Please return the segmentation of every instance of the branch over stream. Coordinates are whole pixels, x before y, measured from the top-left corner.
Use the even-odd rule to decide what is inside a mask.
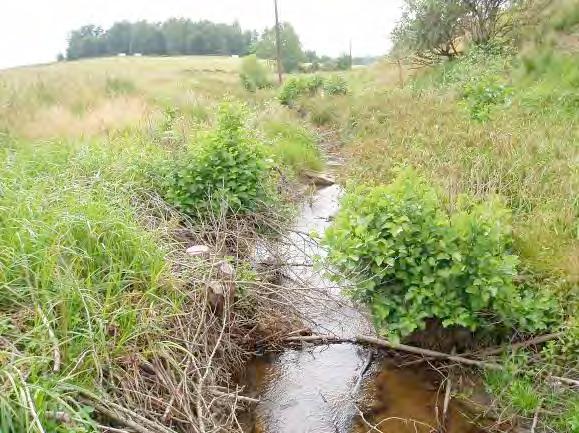
[[[440,352],[388,341],[370,336],[359,335],[350,338],[346,338],[329,335],[312,335],[308,336],[292,336],[285,339],[286,342],[303,342],[315,344],[335,344],[346,343],[375,346],[381,348],[401,351],[435,359],[442,359],[455,362],[466,365],[478,367],[482,369],[501,370],[505,368],[502,365],[492,362],[476,360],[457,355]],[[519,343],[515,346],[519,348],[534,344],[538,341],[542,342],[557,338],[560,334],[549,334],[548,336],[540,337],[530,340],[526,343]],[[549,376],[549,379],[561,382],[574,387],[579,387],[579,380],[556,376]],[[502,350],[494,349],[486,352],[488,353],[501,353]]]

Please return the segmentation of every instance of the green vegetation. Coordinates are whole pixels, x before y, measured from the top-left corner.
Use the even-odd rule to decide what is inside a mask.
[[[250,91],[254,92],[258,89],[264,89],[272,86],[271,73],[266,65],[262,64],[255,55],[250,55],[243,58],[241,66],[240,77],[243,87]]]
[[[529,427],[537,416],[536,431],[577,432],[577,392],[567,383],[559,383],[549,375],[578,379],[577,360],[579,356],[578,322],[573,318],[579,306],[579,244],[577,146],[579,135],[577,37],[572,23],[578,3],[561,1],[550,4],[530,2],[503,10],[501,20],[513,24],[512,33],[491,36],[487,43],[461,38],[451,61],[441,60],[440,44],[415,46],[411,53],[402,51],[404,44],[397,45],[396,57],[435,63],[417,72],[403,60],[401,70],[387,63],[348,75],[349,94],[333,99],[318,97],[298,101],[299,108],[331,125],[345,142],[349,163],[344,175],[349,181],[342,208],[325,237],[331,264],[352,280],[351,296],[369,306],[380,333],[402,337],[423,326],[427,318],[437,318],[443,326],[464,326],[476,330],[474,338],[493,333],[495,341],[524,339],[531,334],[561,331],[562,336],[542,346],[521,350],[503,360],[507,371],[484,377],[495,404],[487,410],[504,420],[510,418]],[[436,27],[420,29],[430,36]],[[562,15],[569,17],[570,24],[561,24]],[[432,6],[438,2],[412,2]],[[536,27],[526,26],[533,19]]]
[[[278,98],[282,105],[293,107],[299,98],[307,96],[311,97],[316,95],[320,90],[324,90],[324,94],[330,95],[340,95],[347,94],[348,90],[347,83],[340,75],[326,77],[319,75],[306,75],[302,76],[298,76],[287,79],[280,92]]]
[[[217,122],[217,129],[200,143],[178,154],[163,167],[161,184],[162,194],[168,202],[185,213],[192,216],[233,212],[252,212],[263,206],[272,199],[273,189],[266,150],[251,136],[243,124],[244,120],[243,107],[225,104],[220,107]]]
[[[308,130],[305,127],[297,125],[291,122],[273,120],[264,124],[264,129],[266,136],[270,139],[272,152],[276,157],[290,168],[298,175],[305,170],[321,171],[323,167],[323,162],[321,153],[317,145],[315,136]]]
[[[248,93],[239,86],[239,59],[201,57],[197,58],[118,58],[71,62],[0,72],[0,401],[0,432],[5,433],[30,432],[91,433],[119,425],[102,411],[128,410],[146,418],[154,431],[162,431],[162,424],[180,432],[199,428],[204,419],[213,419],[225,429],[231,429],[233,405],[210,394],[214,386],[229,386],[230,374],[249,353],[247,346],[257,329],[269,329],[258,322],[261,308],[252,296],[259,290],[259,279],[239,244],[255,238],[256,221],[241,214],[259,210],[259,228],[274,220],[284,220],[275,183],[279,175],[321,163],[312,137],[293,116],[266,100],[274,94]],[[225,256],[240,273],[231,321],[219,317],[207,301],[207,282],[217,280],[213,266],[184,254],[186,247],[204,243]],[[224,324],[230,336],[211,354]],[[207,385],[200,398],[207,399],[200,409],[190,410],[199,402],[200,383]],[[247,104],[221,102],[225,98],[246,98]],[[183,389],[185,397],[174,400],[175,389]],[[121,418],[134,420],[137,415],[122,412]],[[266,120],[257,115],[270,106]],[[171,405],[173,411],[165,418],[162,412]],[[220,231],[231,222],[236,229]],[[279,163],[274,177],[271,163]],[[190,365],[200,366],[193,374]]]
[[[400,173],[390,185],[355,189],[342,201],[342,207],[330,229],[326,231],[325,242],[330,249],[329,260],[344,273],[357,281],[356,288],[352,290],[352,296],[370,307],[378,329],[392,337],[404,337],[417,330],[425,328],[427,319],[439,319],[444,327],[461,326],[473,331],[483,328],[487,333],[494,323],[504,327],[514,326],[525,332],[534,332],[547,329],[554,319],[553,314],[556,307],[546,294],[539,295],[535,288],[517,288],[514,283],[517,272],[518,258],[511,253],[512,237],[509,212],[499,201],[491,200],[480,203],[463,196],[451,213],[445,211],[441,195],[411,170]]]

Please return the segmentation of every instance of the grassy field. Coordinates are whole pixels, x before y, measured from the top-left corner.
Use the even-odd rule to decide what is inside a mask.
[[[256,235],[254,224],[275,221],[287,188],[279,179],[295,180],[305,170],[322,171],[324,162],[317,144],[320,132],[340,143],[347,163],[341,177],[346,187],[388,185],[401,167],[410,167],[438,192],[444,212],[457,212],[465,196],[483,204],[498,195],[510,211],[513,239],[508,252],[519,257],[515,284],[539,295],[530,315],[555,305],[557,322],[539,329],[564,333],[538,352],[521,351],[504,359],[507,371],[484,378],[502,421],[541,415],[538,431],[576,432],[579,425],[579,403],[575,392],[540,379],[547,373],[577,379],[579,255],[579,98],[579,69],[576,18],[556,10],[537,37],[529,38],[521,52],[472,50],[455,62],[417,70],[389,61],[314,82],[316,87],[282,107],[276,88],[244,91],[239,78],[240,59],[222,57],[106,58],[0,71],[0,432],[89,432],[106,430],[99,424],[125,418],[165,433],[164,425],[183,432],[188,424],[206,432],[235,429],[236,403],[216,396],[247,354],[247,335],[275,325],[259,323],[260,295],[256,276],[242,255]],[[194,243],[209,243],[242,271],[240,295],[232,316],[220,321],[206,308],[205,289],[215,278],[212,264],[192,260],[183,250]],[[241,212],[259,194],[276,190],[276,198],[264,212],[232,219],[218,202],[203,205],[223,212],[203,216],[183,213],[199,202],[197,184],[215,180],[217,169],[246,179],[264,190],[246,192],[249,185],[232,185]],[[278,185],[266,184],[247,167],[268,167]],[[245,161],[241,168],[228,160],[231,150]],[[530,331],[514,330],[507,338],[524,339]]]
[[[187,160],[196,163],[197,153],[228,137],[236,139],[247,131],[247,147],[259,142],[261,153],[289,180],[299,176],[301,169],[321,169],[322,160],[315,144],[317,139],[298,119],[271,100],[272,90],[250,94],[239,85],[238,59],[213,57],[96,59],[0,71],[0,371],[0,432],[76,432],[103,431],[99,423],[121,418],[140,423],[139,416],[148,416],[148,427],[163,432],[162,423],[180,431],[194,425],[208,432],[235,427],[236,402],[228,398],[213,398],[211,389],[229,384],[230,377],[246,358],[253,334],[263,328],[256,325],[259,289],[239,284],[235,310],[222,321],[207,306],[205,285],[217,278],[213,264],[187,257],[185,249],[195,243],[209,244],[240,269],[245,269],[242,242],[250,242],[254,234],[233,217],[234,229],[226,228],[230,218],[218,214],[194,220],[163,201],[159,179]],[[217,111],[223,100],[244,102],[242,133],[230,125],[217,125]],[[254,282],[255,275],[248,270],[237,278]],[[186,393],[175,402],[176,388]],[[159,405],[173,409],[158,413]],[[207,167],[207,176],[219,166]]]

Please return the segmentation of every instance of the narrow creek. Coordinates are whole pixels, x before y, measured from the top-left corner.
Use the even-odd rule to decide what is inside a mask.
[[[248,367],[246,374],[255,387],[260,400],[256,408],[253,433],[335,433],[376,431],[398,433],[435,431],[436,422],[435,411],[444,397],[444,391],[439,392],[440,379],[425,369],[400,369],[390,360],[373,353],[371,349],[349,344],[315,346],[304,343],[302,347],[286,349],[280,354],[258,357]],[[374,334],[373,327],[368,317],[340,293],[340,289],[319,275],[310,265],[311,257],[324,252],[304,235],[314,230],[321,234],[331,223],[332,217],[338,210],[341,188],[337,185],[318,189],[310,201],[303,205],[291,236],[292,240],[284,253],[294,265],[286,284],[301,285],[329,296],[316,300],[316,295],[297,297],[295,307],[313,333],[348,337],[357,334]],[[446,432],[467,433],[478,431],[461,416],[458,408],[451,404]],[[378,426],[372,429],[368,423]]]

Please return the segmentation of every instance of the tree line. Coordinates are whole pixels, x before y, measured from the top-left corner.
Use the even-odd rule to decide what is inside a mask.
[[[93,25],[86,25],[71,32],[66,53],[66,59],[73,60],[84,58],[115,55],[119,54],[170,55],[244,55],[250,52],[259,37],[256,31],[243,31],[238,23],[230,24],[215,23],[208,21],[201,21],[195,22],[189,19],[181,18],[172,18],[164,22],[154,23],[144,21],[132,22],[124,21],[116,23],[106,30],[99,26]]]
[[[71,32],[66,53],[67,60],[116,55],[123,53],[129,55],[138,53],[144,55],[239,55],[256,54],[258,58],[275,60],[277,54],[275,27],[266,28],[260,35],[257,31],[243,31],[238,23],[225,24],[202,21],[195,22],[185,18],[172,18],[164,22],[154,23],[144,21],[132,22],[124,21],[115,23],[107,30],[95,25],[86,25]],[[320,69],[348,69],[351,65],[351,58],[346,54],[334,59],[328,56],[320,56],[314,51],[304,51],[298,34],[290,23],[284,22],[279,25],[283,71],[288,72],[296,71],[306,64],[311,72]],[[357,59],[362,63],[366,63],[372,59]],[[59,60],[64,60],[64,56],[59,56]]]

